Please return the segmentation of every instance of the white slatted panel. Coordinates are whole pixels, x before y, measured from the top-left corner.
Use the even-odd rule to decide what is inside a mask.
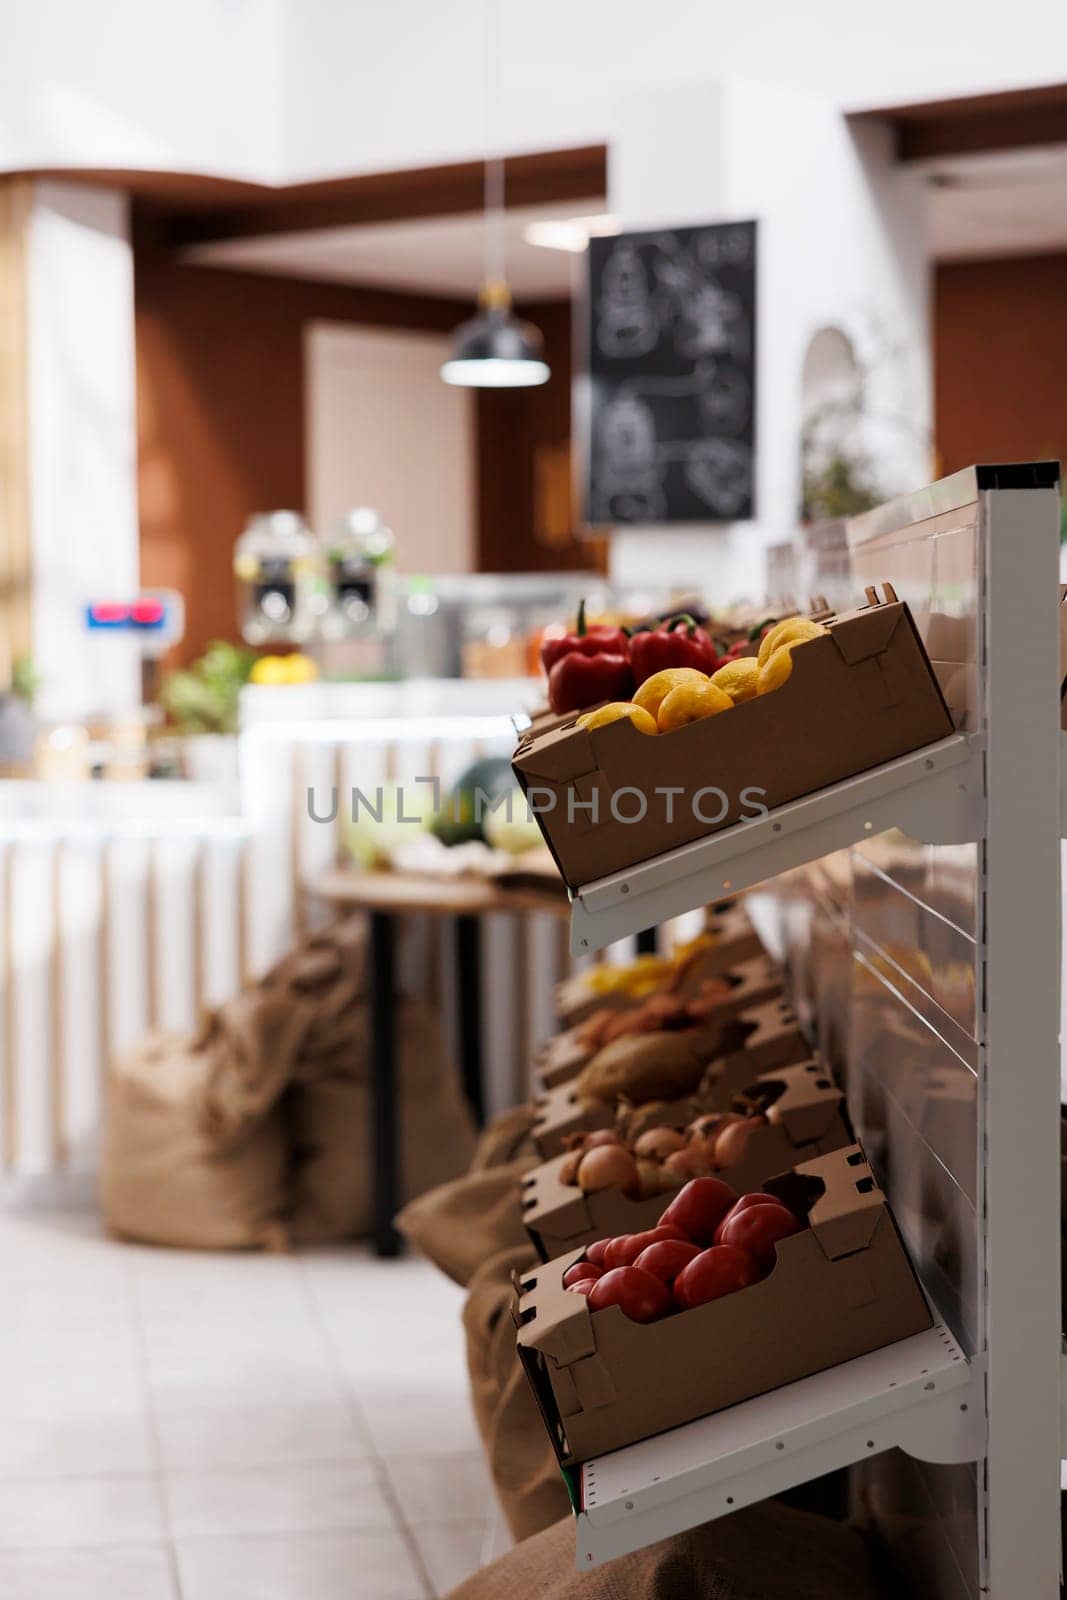
[[[980,1339],[978,1180],[978,1031],[975,1008],[977,846],[933,847],[890,833],[776,883],[779,919],[800,1015],[812,1027],[847,1091],[854,1122],[926,1285],[967,1351],[977,1350]],[[853,553],[851,584],[844,584],[836,557],[813,584],[836,604],[857,603],[865,586],[890,580],[912,609],[959,727],[973,729],[978,721],[976,657],[978,602],[977,507],[973,506],[877,540]],[[852,1470],[853,1497],[901,1559],[909,1591],[944,1600],[979,1600],[978,1488],[975,1468],[926,1464],[894,1452]]]

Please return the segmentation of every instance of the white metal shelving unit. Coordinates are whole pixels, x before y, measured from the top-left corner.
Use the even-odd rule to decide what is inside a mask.
[[[927,1463],[963,1463],[974,1517],[941,1512],[955,1555],[923,1591],[930,1599],[1051,1600],[1060,1593],[1059,1037],[1061,838],[1058,630],[1058,488],[1050,465],[972,468],[848,525],[854,589],[888,577],[909,601],[933,657],[946,635],[955,643],[957,734],[927,749],[581,890],[572,908],[572,948],[579,954],[848,846],[860,846],[862,884],[882,886],[894,916],[903,908],[973,957],[973,1063],[954,1059],[944,1033],[913,1006],[917,1061],[904,1064],[922,1083],[922,1052],[953,1067],[952,1143],[927,1116],[924,1093],[880,1086],[870,1058],[857,1058],[860,1133],[878,1147],[890,1195],[941,1318],[931,1332],[584,1465],[577,1566],[589,1567],[844,1465],[863,1462],[894,1446]],[[966,870],[972,921],[957,929],[930,888],[942,860],[918,845],[971,846]],[[864,842],[892,828],[909,841],[920,876],[906,886],[864,855]],[[910,1211],[909,1170],[922,1170],[917,1207]],[[888,1010],[907,1008],[906,997],[887,984]]]

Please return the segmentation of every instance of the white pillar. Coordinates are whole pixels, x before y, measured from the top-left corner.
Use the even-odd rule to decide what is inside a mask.
[[[764,591],[766,547],[792,537],[800,504],[801,370],[809,340],[821,326],[837,326],[848,334],[862,364],[871,363],[870,399],[875,418],[866,428],[886,496],[918,487],[929,478],[930,377],[924,196],[920,178],[894,165],[888,133],[875,125],[850,125],[836,108],[818,99],[762,84],[736,81],[646,88],[618,105],[609,165],[609,204],[627,229],[757,219],[757,327],[756,514],[752,522],[620,531],[612,539],[611,573],[618,582],[696,584],[722,602]]]
[[[42,681],[39,708],[45,717],[75,717],[97,709],[125,710],[139,702],[137,651],[128,640],[91,637],[84,628],[84,604],[95,597],[130,597],[138,583],[133,273],[126,198],[116,192],[44,181],[35,186],[27,250],[29,439],[33,601],[33,659]]]

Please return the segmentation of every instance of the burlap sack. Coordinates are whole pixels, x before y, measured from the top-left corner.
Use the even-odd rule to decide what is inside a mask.
[[[590,1571],[575,1571],[575,1527],[570,1516],[529,1539],[452,1590],[447,1600],[583,1600],[888,1600],[879,1586],[871,1554],[861,1534],[847,1526],[770,1500],[668,1539]]]
[[[482,1132],[470,1164],[470,1171],[475,1172],[528,1157],[538,1162],[542,1159],[532,1136],[532,1130],[536,1114],[534,1106],[529,1102],[497,1115]]]
[[[298,1243],[324,1243],[369,1234],[373,1223],[369,1025],[368,1009],[361,1003],[347,1009],[347,1030],[319,1028],[320,1053],[302,1053],[297,1081],[286,1097],[285,1109],[293,1156],[289,1203],[291,1237]],[[453,1178],[469,1164],[476,1140],[473,1120],[434,1012],[415,1000],[403,1000],[397,1010],[398,1109],[402,1195],[413,1198]]]
[[[501,1253],[483,1265],[471,1281],[463,1315],[473,1407],[497,1496],[513,1537],[522,1540],[543,1529],[569,1510],[569,1497],[533,1393],[518,1358],[511,1309],[513,1297],[512,1272],[525,1272],[536,1264],[536,1253],[528,1243]],[[505,1585],[494,1593],[501,1596],[511,1593]],[[571,1559],[573,1567],[573,1525]]]
[[[100,1180],[100,1201],[108,1227],[125,1238],[163,1245],[210,1249],[283,1246],[287,1144],[278,1101],[306,1022],[282,999],[268,1003],[232,1005],[225,1018],[215,1017],[197,1036],[152,1035],[114,1064],[110,1074]]]
[[[528,1236],[522,1220],[520,1183],[523,1176],[536,1164],[536,1156],[470,1173],[427,1192],[407,1205],[397,1218],[397,1225],[414,1246],[456,1283],[465,1288],[478,1270],[500,1252],[528,1246]]]

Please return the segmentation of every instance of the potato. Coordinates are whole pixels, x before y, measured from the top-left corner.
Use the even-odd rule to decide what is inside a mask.
[[[577,1093],[582,1098],[612,1102],[624,1095],[636,1103],[654,1099],[673,1099],[689,1093],[699,1082],[706,1057],[702,1055],[695,1034],[697,1030],[625,1037],[608,1044],[593,1057],[576,1080]]]

